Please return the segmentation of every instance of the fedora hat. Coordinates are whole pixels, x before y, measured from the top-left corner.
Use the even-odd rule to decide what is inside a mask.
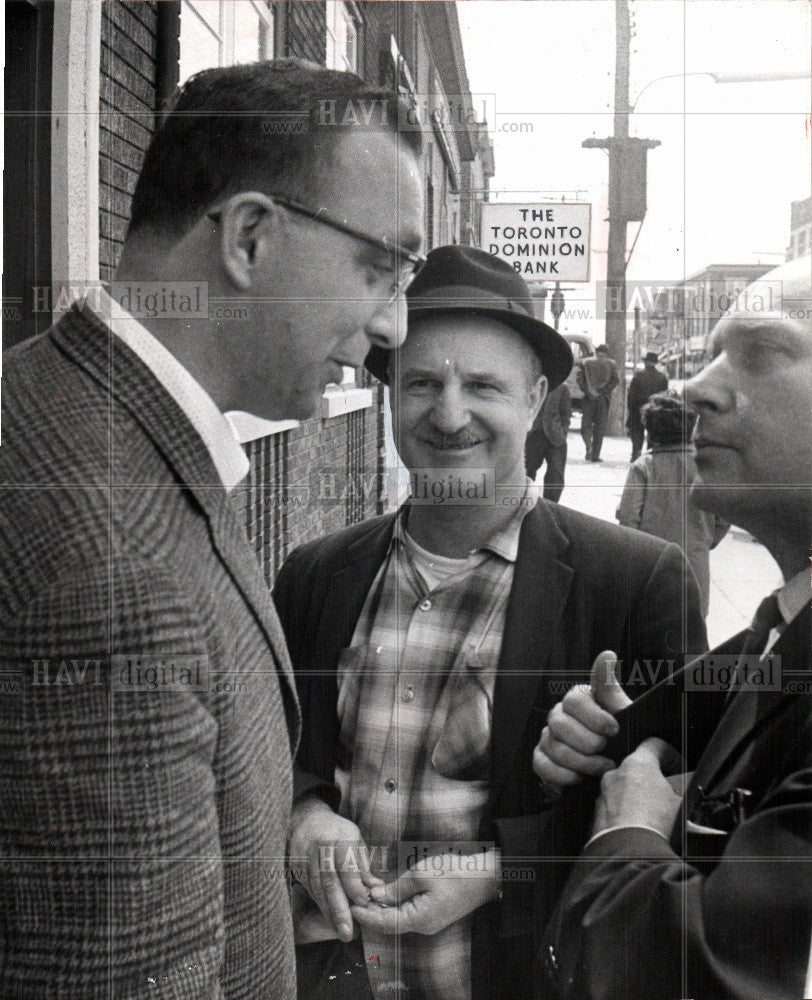
[[[648,363],[655,364],[659,363],[659,356],[656,352],[650,351],[645,354],[644,359],[644,363]]]
[[[440,314],[470,314],[493,317],[518,332],[538,355],[550,390],[564,382],[572,367],[573,361],[569,344],[556,330],[535,318],[531,292],[524,279],[506,263],[497,257],[479,249],[455,245],[437,247],[429,253],[426,263],[406,293],[409,324],[418,318]],[[389,350],[373,345],[366,358],[365,367],[383,383],[388,383]]]

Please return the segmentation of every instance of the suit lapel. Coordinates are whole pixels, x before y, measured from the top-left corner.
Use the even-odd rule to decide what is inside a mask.
[[[732,698],[701,756],[686,796],[685,810],[689,817],[697,797],[697,785],[707,791],[716,787],[723,781],[742,754],[746,744],[750,744],[769,723],[772,716],[783,709],[792,696],[779,690],[757,692],[744,690],[739,692]],[[782,674],[799,669],[805,657],[798,652],[805,648],[808,661],[808,641],[810,618],[810,609],[808,605],[787,627],[774,649],[775,654],[781,657]]]
[[[544,501],[539,503],[523,520],[513,583],[508,601],[504,634],[495,687],[492,729],[491,801],[496,801],[518,750],[531,708],[534,704],[558,633],[561,618],[575,571],[562,557],[569,543]]]
[[[335,668],[342,649],[349,645],[372,583],[384,559],[391,540],[396,514],[377,520],[370,524],[369,529],[358,536],[342,555],[341,563],[332,570],[325,585],[325,594],[319,622],[313,634],[319,637],[321,648],[315,653],[325,666]]]
[[[293,746],[298,742],[300,727],[298,704],[292,670],[281,628],[259,565],[248,541],[245,527],[237,517],[235,509],[223,487],[208,450],[184,413],[154,375],[127,346],[114,335],[93,313],[74,307],[50,333],[56,344],[126,408],[131,419],[142,427],[179,481],[190,492],[208,520],[213,545],[234,583],[253,612],[272,650],[283,685],[286,710]],[[117,440],[116,427],[112,426],[111,444]],[[134,486],[132,482],[117,484],[110,485]]]

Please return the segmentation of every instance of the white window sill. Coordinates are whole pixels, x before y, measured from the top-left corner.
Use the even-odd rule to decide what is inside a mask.
[[[294,420],[270,421],[243,411],[229,411],[224,414],[232,426],[240,444],[245,444],[255,440],[283,432],[300,426],[300,421]]]
[[[321,400],[321,418],[329,418],[371,407],[373,400],[373,390],[368,388],[346,387],[331,385],[326,388]]]
[[[373,400],[373,393],[371,389],[330,385],[322,395],[320,411],[316,414],[322,418],[329,418],[371,407]],[[251,441],[277,434],[300,426],[300,421],[294,420],[270,421],[243,411],[229,411],[225,415],[231,424],[241,445]]]

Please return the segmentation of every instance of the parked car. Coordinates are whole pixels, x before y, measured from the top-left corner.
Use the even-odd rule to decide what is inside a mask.
[[[583,359],[595,355],[595,350],[592,340],[587,333],[580,334],[567,332],[562,335],[569,343],[573,354],[574,364],[566,382],[571,394],[573,409],[582,412],[583,392],[577,384],[577,374],[582,367]]]

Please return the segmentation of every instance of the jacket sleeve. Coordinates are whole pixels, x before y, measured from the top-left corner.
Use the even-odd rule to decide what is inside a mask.
[[[712,997],[718,1000],[802,997],[812,911],[808,887],[812,877],[808,841],[812,810],[812,733],[808,722],[796,729],[800,751],[792,767],[778,779],[752,816],[733,831],[717,864],[683,862],[664,839],[648,831],[630,828],[608,832],[586,848],[574,868],[557,910],[544,934],[540,958],[558,996],[567,1000],[672,1000],[676,997]]]
[[[616,364],[612,361],[610,376],[605,389],[604,392],[608,394],[612,393],[619,383],[619,377]]]
[[[337,811],[340,801],[340,793],[332,778],[332,768],[323,767],[326,757],[323,747],[313,748],[311,731],[308,721],[312,708],[312,678],[306,668],[311,656],[311,638],[315,630],[313,622],[314,607],[318,606],[322,589],[319,584],[313,559],[308,557],[306,548],[299,548],[290,553],[280,569],[274,583],[273,598],[284,633],[294,671],[303,720],[302,736],[293,767],[293,792],[294,802],[308,795],[318,795]],[[321,733],[326,740],[327,734]]]
[[[617,651],[622,656],[620,678],[630,697],[635,698],[658,681],[666,682],[671,673],[682,667],[687,656],[707,650],[705,623],[701,613],[698,587],[682,550],[673,543],[663,545],[639,591],[623,630],[626,635],[626,649]],[[533,907],[539,921],[534,930],[539,936],[563,886],[570,863],[564,859],[577,857],[588,836],[597,788],[587,781],[576,789],[569,789],[558,803],[553,799],[545,810],[537,814],[493,819],[498,843],[504,855],[511,857],[539,856],[540,861],[532,887]],[[528,886],[506,881],[503,892],[503,926],[505,934],[520,932],[522,921],[526,924]],[[539,737],[545,721],[540,715],[537,721]]]
[[[218,720],[208,682],[220,665],[207,644],[205,629],[179,585],[159,569],[119,556],[45,586],[5,623],[1,645],[4,671],[15,687],[2,697],[2,818],[4,849],[4,954],[0,983],[2,995],[58,995],[67,999],[116,995],[129,1000],[220,1000],[225,938],[223,880],[218,810]],[[182,667],[194,670],[190,683],[176,681]]]
[[[648,483],[648,478],[644,469],[635,462],[629,470],[619,505],[616,512],[616,517],[619,523],[625,526],[633,528],[639,528],[642,521],[642,517]]]
[[[562,426],[565,432],[569,429],[572,416],[572,399],[570,391],[566,383],[562,383],[560,393],[560,418]]]

